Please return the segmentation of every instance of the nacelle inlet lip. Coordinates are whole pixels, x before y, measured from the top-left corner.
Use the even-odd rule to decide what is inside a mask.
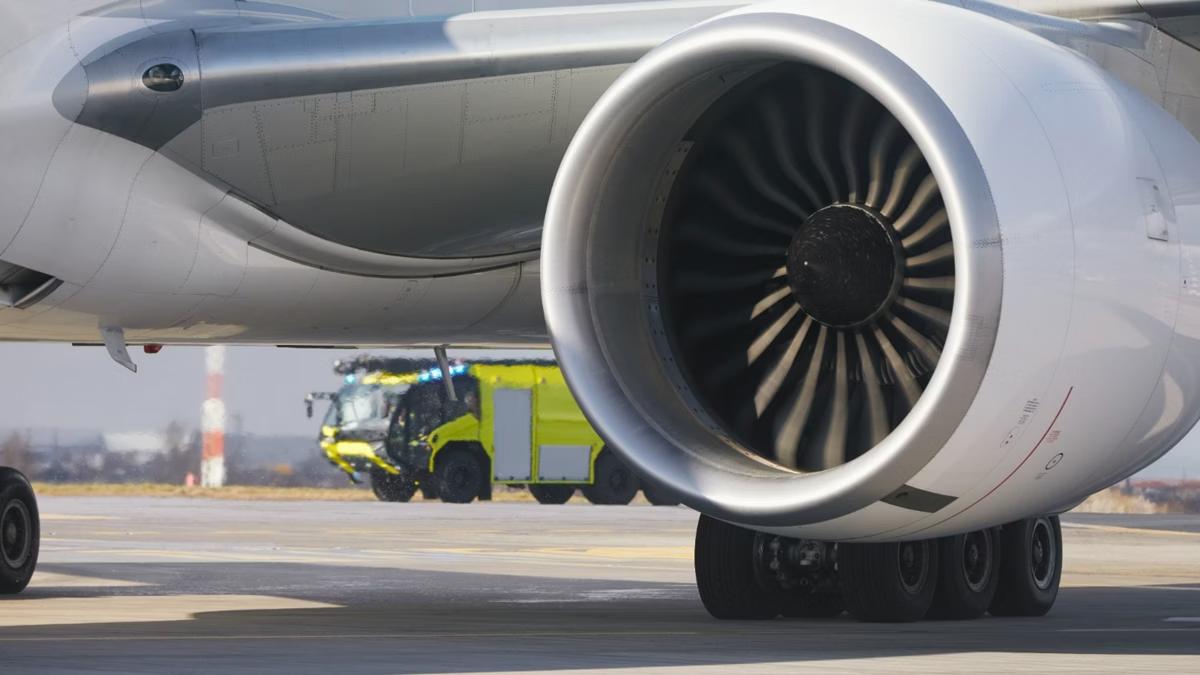
[[[819,18],[759,7],[716,18],[669,40],[633,66],[604,95],[578,131],[562,163],[549,202],[543,241],[543,307],[559,361],[583,410],[607,441],[643,473],[654,476],[688,505],[718,518],[751,526],[789,526],[830,520],[887,497],[929,462],[955,431],[978,391],[994,345],[999,318],[1003,276],[998,217],[980,160],[951,110],[928,82],[888,48],[850,29]],[[806,64],[837,74],[866,91],[891,112],[918,145],[941,188],[953,233],[957,283],[951,324],[943,354],[926,391],[911,412],[884,441],[857,459],[832,469],[806,474],[784,470],[745,451],[706,415],[673,371],[670,355],[663,355],[649,316],[657,312],[657,292],[624,259],[645,261],[645,218],[605,198],[622,189],[621,200],[646,205],[653,201],[636,186],[661,180],[658,169],[640,169],[631,156],[639,152],[640,164],[667,157],[690,125],[673,105],[704,107],[720,96],[696,83],[788,61]]]

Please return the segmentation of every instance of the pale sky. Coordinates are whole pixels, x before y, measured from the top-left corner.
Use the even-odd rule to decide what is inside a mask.
[[[0,344],[0,370],[3,374],[3,385],[0,389],[0,429],[43,428],[108,431],[158,430],[175,420],[187,427],[198,427],[205,384],[203,347],[166,347],[158,355],[145,355],[139,347],[129,350],[139,369],[136,375],[113,362],[102,347],[79,347],[55,344]],[[227,351],[224,394],[227,412],[240,415],[246,433],[314,435],[318,421],[305,418],[303,400],[306,392],[335,390],[342,382],[332,371],[333,360],[360,354],[363,350],[287,349],[272,347],[235,347]],[[432,351],[398,350],[370,350],[372,354],[406,355],[433,358]],[[547,359],[549,351],[495,352],[486,353],[493,358],[523,354]],[[469,350],[449,350],[450,357],[472,358],[482,352]]]
[[[3,374],[3,385],[0,389],[0,429],[51,428],[116,432],[159,430],[174,420],[190,428],[199,427],[200,404],[204,395],[204,353],[201,347],[168,347],[156,355],[144,355],[140,349],[130,351],[140,370],[135,375],[110,360],[103,348],[48,344],[0,344],[0,370]],[[305,418],[303,400],[308,391],[335,389],[341,381],[332,371],[332,360],[359,354],[362,350],[304,350],[269,347],[230,347],[226,362],[225,400],[228,412],[241,415],[244,431],[256,434],[314,435],[318,421]],[[1175,479],[1181,476],[1200,477],[1200,433],[1193,432],[1182,444],[1141,475]],[[487,352],[490,357],[521,356],[548,357],[548,352]],[[432,356],[431,352],[375,350],[371,353]],[[450,351],[450,357],[476,358],[484,353],[468,350]]]

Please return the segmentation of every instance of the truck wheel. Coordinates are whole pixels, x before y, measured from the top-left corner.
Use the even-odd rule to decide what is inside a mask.
[[[603,449],[596,460],[593,469],[593,484],[582,487],[583,494],[592,504],[611,505],[622,505],[631,503],[639,488],[638,481],[633,473],[618,456],[608,449]]]
[[[391,502],[409,502],[418,489],[415,483],[401,475],[393,475],[377,467],[372,467],[370,475],[372,489],[375,495],[380,501]]]
[[[484,490],[487,477],[483,464],[476,453],[465,447],[456,447],[443,450],[438,456],[436,463],[437,490],[442,501],[448,503],[470,503]]]
[[[28,585],[36,566],[39,550],[40,530],[38,509],[32,486],[22,473],[10,468],[0,468],[0,594],[17,594]]]
[[[418,486],[424,500],[431,501],[436,500],[438,497],[436,479],[431,476],[422,480]]]
[[[564,504],[572,497],[575,491],[574,486],[557,484],[537,484],[533,485],[529,485],[529,490],[539,504]]]

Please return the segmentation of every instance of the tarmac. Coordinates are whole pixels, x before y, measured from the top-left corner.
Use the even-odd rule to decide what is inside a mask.
[[[171,498],[44,497],[41,570],[23,595],[0,600],[0,672],[177,673],[609,672],[613,671],[777,673],[815,672],[1200,672],[1200,516],[1070,516],[1065,519],[1065,586],[1051,615],[1038,619],[999,619],[895,625],[861,624],[850,619],[719,622],[707,617],[692,580],[691,549],[696,514],[682,507],[511,504],[244,502]]]

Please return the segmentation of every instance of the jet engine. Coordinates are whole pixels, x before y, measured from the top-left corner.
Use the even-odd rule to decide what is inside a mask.
[[[1167,451],[1197,421],[1198,302],[1194,266],[1200,203],[1200,143],[1154,101],[1070,48],[1033,29],[948,4],[921,2],[866,3],[838,1],[755,4],[709,20],[652,50],[617,80],[585,119],[561,164],[549,203],[543,243],[543,304],[558,358],[583,409],[606,440],[642,473],[699,511],[738,524],[786,535],[845,541],[941,536],[1068,508],[1094,490],[1128,475]],[[1086,39],[1106,41],[1105,27],[1093,28]]]

